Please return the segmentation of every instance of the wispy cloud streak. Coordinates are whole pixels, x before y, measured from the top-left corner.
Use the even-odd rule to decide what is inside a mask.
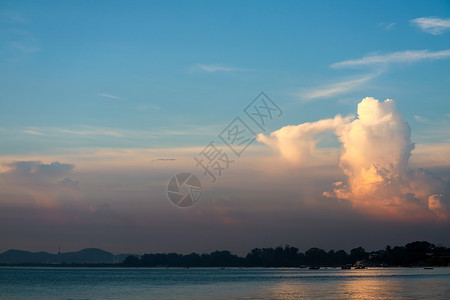
[[[371,55],[356,59],[347,60],[335,63],[329,67],[337,69],[342,68],[350,68],[369,67],[373,67],[380,66],[397,63],[411,63],[420,61],[425,60],[431,60],[444,59],[450,57],[450,49],[446,50],[439,51],[419,50],[409,50],[397,52],[390,53],[382,55]]]
[[[158,159],[154,159],[150,162],[165,161],[174,161],[177,159],[173,158],[156,158]]]
[[[103,97],[112,99],[121,100],[122,100],[122,98],[118,96],[110,95],[112,94],[103,93],[99,93],[96,95]]]
[[[383,28],[383,29],[388,31],[394,28],[396,24],[396,23],[393,22],[389,23],[381,22],[383,23],[379,23],[378,26]]]
[[[334,96],[342,94],[356,89],[362,86],[378,75],[379,74],[370,74],[365,76],[359,77],[355,79],[344,81],[328,85],[317,87],[305,92],[301,95],[304,99],[309,100],[320,98],[325,98]]]
[[[423,31],[429,33],[433,35],[439,35],[443,33],[447,30],[450,30],[450,19],[443,19],[432,17],[423,17],[421,18],[417,18],[410,21],[413,25],[417,26]]]
[[[354,68],[356,69],[366,67],[373,69],[374,73],[362,76],[356,78],[318,87],[301,92],[299,96],[304,100],[308,100],[331,97],[353,91],[363,86],[386,71],[386,67],[392,64],[411,63],[427,60],[432,60],[445,59],[450,57],[450,49],[439,51],[419,50],[409,50],[390,53],[379,55],[367,55],[358,59],[352,59],[334,63],[329,66],[334,69]]]
[[[238,71],[242,69],[227,66],[222,64],[196,64],[190,69],[193,71],[203,71],[208,73],[219,72],[229,72]]]

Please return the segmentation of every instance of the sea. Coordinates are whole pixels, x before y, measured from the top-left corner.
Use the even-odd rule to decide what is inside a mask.
[[[96,299],[243,299],[450,299],[450,267],[429,269],[419,268],[376,268],[344,270],[331,268],[314,270],[293,268],[188,268],[63,268],[1,267],[0,272],[0,299],[12,300],[17,299],[69,299],[73,300]]]

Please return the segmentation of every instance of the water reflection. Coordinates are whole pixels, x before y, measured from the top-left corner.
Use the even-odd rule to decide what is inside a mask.
[[[398,283],[394,280],[390,280],[387,278],[373,277],[368,278],[366,277],[357,278],[359,277],[349,278],[342,284],[341,295],[342,296],[348,299],[392,299],[392,293],[397,294],[397,290],[399,289]]]
[[[315,271],[291,273],[291,276],[280,283],[275,284],[267,294],[268,298],[281,300],[318,298],[323,299],[392,299],[392,294],[404,294],[402,290],[402,280],[396,279],[394,274],[386,274],[386,270],[374,269],[367,269],[363,270],[319,270]]]
[[[305,294],[306,286],[298,283],[296,284],[282,283],[273,287],[272,294],[271,292],[272,296],[276,299],[283,300],[297,299],[301,299],[306,297],[306,292]]]

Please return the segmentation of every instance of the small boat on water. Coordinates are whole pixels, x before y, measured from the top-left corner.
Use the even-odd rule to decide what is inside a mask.
[[[345,269],[351,269],[351,266],[343,266],[340,268],[344,270]]]
[[[432,267],[424,267],[424,269],[435,269]]]
[[[307,269],[314,270],[320,269],[320,267],[318,266],[311,266]]]

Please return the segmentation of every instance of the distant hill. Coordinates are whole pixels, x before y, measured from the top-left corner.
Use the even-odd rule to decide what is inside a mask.
[[[72,263],[77,264],[89,264],[122,262],[124,258],[129,255],[122,254],[115,257],[112,253],[100,249],[92,248],[88,248],[75,252],[70,252],[58,254],[53,254],[45,252],[32,252],[12,249],[0,254],[0,264],[59,264],[63,263],[70,264]]]
[[[57,259],[58,255],[52,254],[45,252],[32,252],[20,250],[16,250],[12,249],[0,254],[0,263],[57,263]]]
[[[113,259],[114,255],[111,253],[100,249],[92,248],[88,248],[75,252],[61,253],[61,262],[70,263],[113,263]]]

